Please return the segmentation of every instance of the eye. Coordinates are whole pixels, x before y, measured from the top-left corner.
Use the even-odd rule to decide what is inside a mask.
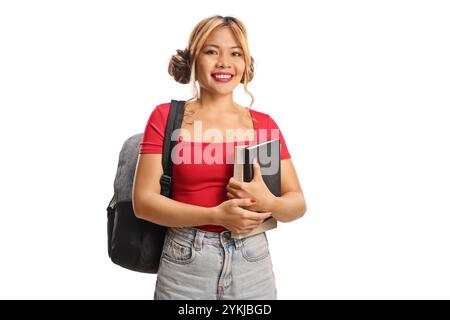
[[[243,55],[239,52],[233,52],[232,55],[235,56],[239,57]],[[204,52],[209,55],[211,53],[216,53],[216,51],[212,50],[207,50],[209,51]]]

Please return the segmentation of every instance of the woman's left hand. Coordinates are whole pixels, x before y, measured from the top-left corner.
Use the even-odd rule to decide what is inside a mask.
[[[272,204],[275,196],[271,192],[266,185],[262,177],[261,172],[260,166],[255,158],[253,165],[253,178],[250,182],[246,182],[238,181],[232,177],[226,187],[227,191],[227,196],[229,199],[240,198],[251,198],[257,201],[252,205],[246,208],[253,211],[257,211],[264,212],[271,211]]]

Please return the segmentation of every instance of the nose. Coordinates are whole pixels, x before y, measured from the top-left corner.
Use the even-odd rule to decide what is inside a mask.
[[[216,64],[218,66],[228,67],[229,65],[229,58],[226,54],[220,53],[222,54],[219,54]]]

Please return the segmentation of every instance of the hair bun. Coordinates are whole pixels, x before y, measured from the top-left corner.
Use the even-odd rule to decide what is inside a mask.
[[[171,76],[173,76],[176,81],[180,83],[185,84],[189,83],[190,79],[191,70],[190,59],[190,53],[188,48],[184,49],[186,50],[177,49],[177,55],[172,55],[171,59],[169,63],[168,71]]]

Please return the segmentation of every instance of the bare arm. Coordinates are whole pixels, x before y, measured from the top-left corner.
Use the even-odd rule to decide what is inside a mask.
[[[269,210],[273,212],[273,217],[282,222],[290,222],[303,216],[306,211],[306,204],[299,180],[296,173],[295,168],[291,159],[281,160],[281,192],[282,196],[278,197],[273,197],[273,200]]]
[[[139,218],[151,221],[158,224],[171,227],[183,227],[196,226],[208,224],[216,224],[211,208],[192,205],[179,202],[160,194],[160,185],[159,180],[163,172],[161,162],[162,154],[140,154],[138,158],[133,188],[132,202],[135,215]]]

